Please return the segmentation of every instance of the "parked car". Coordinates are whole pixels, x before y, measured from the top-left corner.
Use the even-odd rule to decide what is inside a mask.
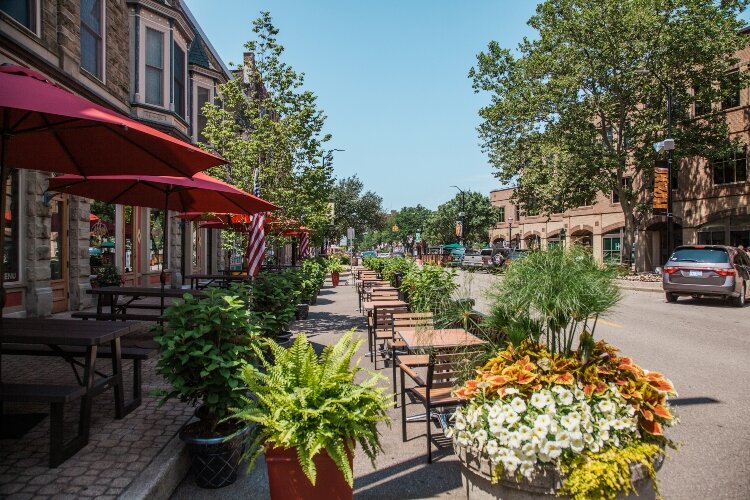
[[[361,252],[361,258],[375,257],[377,256],[377,252],[373,251],[365,251]]]
[[[676,302],[681,295],[690,295],[694,297],[707,296],[717,296],[731,299],[735,305],[741,307],[746,304],[750,293],[750,258],[747,253],[734,247],[719,245],[685,245],[677,248],[664,266],[662,280],[667,302]]]
[[[488,269],[494,267],[495,265],[492,258],[493,254],[493,248],[485,248],[480,251],[466,251],[466,252],[461,263],[461,267],[480,269]]]
[[[501,248],[496,250],[492,257],[493,264],[498,267],[502,267],[506,266],[515,260],[519,260],[525,258],[530,250],[514,248]]]
[[[391,256],[390,252],[379,252],[377,255],[378,258],[386,258]]]

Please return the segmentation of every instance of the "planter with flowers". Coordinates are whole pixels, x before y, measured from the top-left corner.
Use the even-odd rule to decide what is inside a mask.
[[[456,393],[468,401],[456,414],[450,433],[461,462],[464,487],[469,498],[536,498],[546,495],[567,495],[574,498],[623,498],[632,493],[648,498],[658,494],[656,474],[664,458],[664,447],[671,444],[663,430],[675,422],[666,399],[675,393],[672,384],[659,373],[646,371],[605,342],[593,340],[598,317],[612,307],[620,297],[611,272],[597,265],[585,250],[537,252],[511,266],[498,294],[491,321],[505,332],[511,343],[489,360]]]

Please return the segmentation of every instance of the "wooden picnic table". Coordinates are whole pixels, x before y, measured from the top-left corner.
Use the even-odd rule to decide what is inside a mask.
[[[441,349],[453,347],[479,345],[487,343],[481,339],[461,328],[455,329],[407,329],[399,330],[395,333],[399,335],[406,345],[407,350],[412,351],[420,349]]]
[[[138,325],[138,322],[90,323],[60,319],[28,318],[1,318],[0,323],[0,364],[3,350],[16,344],[29,345],[44,345],[71,364],[81,387],[76,390],[74,386],[38,384],[31,380],[20,383],[0,383],[0,401],[51,403],[52,407],[50,422],[50,467],[55,467],[74,454],[88,443],[90,430],[92,401],[93,397],[109,388],[114,388],[115,418],[122,419],[140,404],[140,398],[125,402],[123,386],[121,344],[120,339]],[[63,404],[79,397],[81,402],[78,430],[76,437],[66,442],[62,438],[63,426]],[[99,348],[108,346],[111,359],[111,375],[104,374],[96,370],[95,365]],[[67,348],[84,348],[84,362],[77,361]],[[84,366],[83,377],[79,376],[75,366]]]
[[[216,274],[190,274],[185,276],[185,279],[190,279],[190,289],[203,289],[215,283],[219,286],[224,287],[228,287],[231,282],[235,282],[248,281],[250,278],[246,275]]]
[[[97,297],[97,308],[95,319],[116,320],[136,319],[133,315],[128,315],[127,308],[146,309],[157,309],[163,315],[163,301],[159,304],[138,304],[133,302],[143,298],[181,298],[187,293],[199,297],[205,296],[205,292],[198,290],[187,290],[170,288],[150,287],[119,287],[110,287],[92,288],[86,292]],[[149,319],[149,316],[140,317],[136,318],[142,320]],[[104,312],[104,307],[109,307],[109,313]],[[159,319],[161,316],[153,316],[153,319]],[[121,303],[120,298],[124,299]]]

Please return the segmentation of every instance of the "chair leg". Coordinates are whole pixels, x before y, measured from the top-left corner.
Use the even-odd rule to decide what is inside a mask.
[[[426,415],[427,437],[427,444],[428,464],[432,464],[432,456],[431,435],[431,423],[432,425],[430,407],[429,405],[425,405]]]
[[[400,381],[401,395],[400,393],[401,403],[402,425],[402,441],[406,442],[407,438],[406,423],[405,396],[405,379],[402,373]]]
[[[391,352],[392,378],[393,395],[394,405],[398,408],[397,385],[396,380],[397,374],[396,365],[397,363],[395,346],[392,346]]]

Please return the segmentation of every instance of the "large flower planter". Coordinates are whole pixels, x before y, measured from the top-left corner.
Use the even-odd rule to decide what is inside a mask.
[[[303,500],[351,500],[353,496],[353,490],[346,481],[342,473],[327,453],[323,450],[315,456],[314,461],[317,472],[316,482],[314,486],[303,472],[295,449],[267,448],[265,452],[265,461],[267,466],[271,500],[280,500],[296,499]],[[349,463],[351,467],[353,460],[353,453],[349,452]]]
[[[195,435],[202,422],[195,422],[184,427],[180,432],[180,438],[188,447],[191,457],[191,473],[195,477],[196,483],[199,487],[212,489],[225,487],[235,482],[241,458],[250,426],[245,426],[233,433],[226,436],[212,437],[202,437]],[[197,410],[197,415],[201,412]]]
[[[456,447],[457,454],[461,465],[462,485],[466,498],[472,500],[530,500],[542,498],[570,498],[566,495],[560,495],[556,493],[562,489],[563,477],[555,467],[550,466],[538,468],[531,480],[522,477],[518,480],[514,474],[506,474],[493,485],[491,480],[492,474],[492,467],[486,457],[473,450],[462,447]],[[635,492],[617,495],[617,499],[640,500],[651,500],[656,498],[652,482],[646,469],[641,464],[633,464],[631,468],[631,479]],[[663,462],[662,454],[654,465],[656,470],[660,468]]]

